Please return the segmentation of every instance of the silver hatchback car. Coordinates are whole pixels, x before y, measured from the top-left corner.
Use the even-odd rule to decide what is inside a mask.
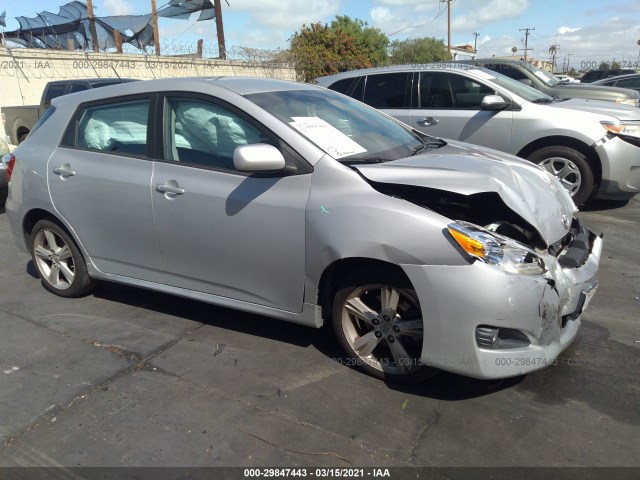
[[[57,98],[47,116],[9,159],[10,188],[6,209],[17,246],[31,254],[46,289],[69,298],[88,292],[98,279],[156,290],[316,327],[331,320],[348,363],[389,381],[420,381],[438,368],[482,379],[520,375],[547,366],[575,339],[583,312],[594,293],[602,240],[574,218],[575,206],[563,186],[545,170],[515,157],[463,143],[446,142],[418,132],[360,102],[319,87],[269,79],[217,78],[142,81]]]

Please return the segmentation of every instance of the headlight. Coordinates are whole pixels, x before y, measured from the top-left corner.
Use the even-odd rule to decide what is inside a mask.
[[[640,106],[640,100],[638,99],[625,99],[619,98],[615,100],[615,103],[620,104],[630,105],[636,107]]]
[[[508,272],[526,275],[538,275],[546,272],[546,268],[542,259],[532,250],[519,242],[489,231],[476,225],[462,221],[457,221],[448,225],[448,231],[460,246],[471,256],[489,264],[495,265]]]
[[[640,121],[621,121],[617,122],[603,121],[601,123],[605,129],[614,134],[621,135],[630,136],[640,138]]]

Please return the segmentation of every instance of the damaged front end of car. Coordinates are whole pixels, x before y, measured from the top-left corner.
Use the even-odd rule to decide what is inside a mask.
[[[442,233],[468,262],[466,266],[402,266],[418,292],[425,316],[422,361],[434,367],[479,378],[501,378],[515,376],[546,367],[575,339],[580,325],[580,317],[597,289],[596,275],[602,250],[602,236],[589,231],[574,214],[575,206],[554,179],[532,166],[515,163],[492,170],[494,175],[490,177],[479,171],[465,171],[453,164],[443,168],[432,163],[428,169],[405,169],[407,181],[401,181],[397,165],[383,174],[384,167],[362,169],[362,173],[377,192],[413,203],[450,219]]]

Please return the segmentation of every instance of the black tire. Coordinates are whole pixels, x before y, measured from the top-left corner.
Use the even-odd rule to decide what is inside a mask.
[[[572,148],[563,146],[548,146],[540,149],[531,154],[528,158],[529,161],[545,167],[548,171],[556,176],[570,193],[576,206],[580,206],[592,196],[595,184],[593,171],[584,154]],[[569,167],[563,174],[563,166]],[[576,182],[579,184],[576,189]],[[577,168],[577,172],[572,170]]]
[[[74,240],[58,224],[48,220],[40,220],[35,224],[30,237],[29,248],[32,255],[33,263],[41,278],[42,285],[51,292],[62,297],[78,297],[94,288],[95,282],[88,274],[86,263]]]
[[[29,134],[29,132],[28,132],[20,135],[18,139],[18,144],[20,144],[25,141]]]
[[[335,293],[332,308],[332,320],[338,342],[347,356],[347,364],[358,368],[368,374],[386,381],[398,383],[414,383],[428,379],[436,373],[436,369],[423,365],[420,359],[423,339],[422,314],[417,295],[410,284],[403,278],[386,272],[370,271],[362,271],[351,275],[342,282]],[[366,322],[347,309],[347,301],[360,301],[374,313],[369,312],[371,322]],[[381,308],[384,287],[388,295],[393,291],[397,292],[399,298],[395,310]],[[357,352],[354,344],[359,340],[364,342],[365,337],[371,339]],[[392,352],[392,346],[397,353],[400,347],[407,355],[396,358]],[[367,354],[367,346],[373,350]],[[397,358],[405,359],[398,362]],[[393,305],[393,300],[387,304]]]

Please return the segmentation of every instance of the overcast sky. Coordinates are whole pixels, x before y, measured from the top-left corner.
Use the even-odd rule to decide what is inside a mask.
[[[558,44],[558,64],[569,53],[572,66],[579,68],[587,63],[616,60],[635,64],[639,61],[640,19],[640,1],[621,0],[617,2],[605,0],[455,0],[452,4],[452,45],[474,43],[474,32],[480,33],[477,39],[478,56],[483,57],[510,55],[512,47],[524,48],[524,33],[518,30],[528,27],[536,27],[530,32],[529,45],[534,49],[529,55],[548,60],[550,44]],[[235,45],[266,49],[287,48],[288,38],[304,24],[319,22],[328,23],[337,15],[346,15],[364,20],[396,39],[430,36],[446,40],[447,34],[446,3],[439,0],[228,0],[229,4],[222,0],[227,49]],[[215,21],[197,22],[195,14],[190,20],[162,20],[160,34],[165,53],[172,54],[172,44],[177,50],[187,48],[194,50],[197,38],[205,38],[205,50],[215,46]],[[57,6],[67,2],[47,0],[22,0],[18,2],[3,2],[0,12],[7,9],[7,29],[18,28],[14,16],[33,16],[44,9],[57,13]],[[93,0],[96,16],[149,13],[151,2],[144,0]],[[167,0],[157,0],[159,9]]]

